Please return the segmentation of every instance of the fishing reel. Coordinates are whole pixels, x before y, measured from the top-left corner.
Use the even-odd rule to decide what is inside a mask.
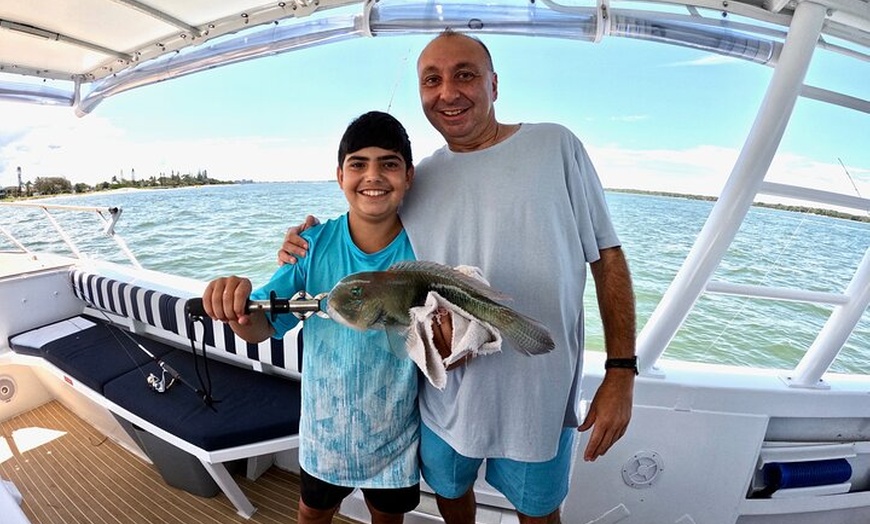
[[[175,378],[171,376],[169,381],[167,384],[167,372],[165,369],[161,371],[160,379],[154,373],[150,373],[146,379],[151,389],[158,393],[163,393],[170,389],[175,382]]]

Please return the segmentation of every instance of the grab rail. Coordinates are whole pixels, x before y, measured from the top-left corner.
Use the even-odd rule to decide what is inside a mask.
[[[870,214],[870,199],[857,196],[848,195],[798,186],[787,184],[769,182],[765,181],[761,186],[758,193],[773,196],[777,196],[801,200],[808,202],[831,205],[850,209]]]
[[[844,293],[823,293],[802,290],[711,281],[712,276],[725,254],[756,195],[766,194],[870,212],[870,200],[859,196],[844,195],[807,188],[763,181],[788,121],[783,115],[790,115],[825,15],[823,7],[804,1],[797,6],[787,39],[766,95],[743,149],[721,194],[691,251],[657,307],[639,335],[637,343],[638,363],[642,373],[655,374],[654,367],[700,295],[705,292],[763,299],[797,301],[833,305],[833,311],[796,367],[783,378],[790,388],[827,388],[822,378],[835,360],[870,304],[870,247],[866,251]]]
[[[0,206],[32,208],[41,209],[50,223],[63,241],[70,249],[77,259],[86,258],[81,252],[73,240],[51,213],[50,210],[92,212],[103,222],[103,233],[113,239],[135,268],[143,268],[122,237],[115,232],[115,226],[120,218],[122,211],[121,207],[112,207],[76,206],[29,202],[0,202]],[[6,229],[0,226],[0,231],[21,250],[29,253],[30,251]]]
[[[652,373],[655,365],[681,326],[701,294],[706,290],[711,278],[729,247],[761,187],[786,128],[801,87],[825,19],[825,8],[811,2],[802,2],[797,5],[783,49],[752,127],[719,198],[683,264],[637,338],[638,366],[642,373]]]
[[[790,386],[808,388],[825,386],[821,378],[836,358],[846,341],[854,330],[863,313],[870,305],[870,249],[867,249],[845,293],[848,302],[836,307],[812,344],[794,370],[794,374],[787,378]]]

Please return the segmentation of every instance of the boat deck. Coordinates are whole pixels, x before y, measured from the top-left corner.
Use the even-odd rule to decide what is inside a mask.
[[[91,523],[95,524],[186,523],[210,524],[241,523],[261,524],[296,523],[299,478],[291,473],[272,466],[255,483],[243,477],[237,478],[240,487],[258,510],[249,521],[240,516],[222,493],[210,498],[199,497],[167,485],[154,467],[112,442],[54,400],[29,412],[0,423],[0,478],[13,481],[23,497],[22,509],[33,524]],[[337,516],[334,523],[353,524],[357,522]]]
[[[41,253],[4,252],[0,250],[0,279],[5,278],[50,270],[62,267],[70,266],[74,261],[65,257]]]

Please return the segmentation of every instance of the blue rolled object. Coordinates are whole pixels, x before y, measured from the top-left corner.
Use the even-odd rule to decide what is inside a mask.
[[[774,462],[766,464],[763,469],[764,481],[768,490],[773,491],[785,489],[840,484],[846,482],[851,478],[852,472],[851,466],[846,458],[801,462]]]

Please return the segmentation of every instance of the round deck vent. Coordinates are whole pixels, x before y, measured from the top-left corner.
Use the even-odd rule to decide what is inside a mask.
[[[636,489],[643,489],[651,487],[658,479],[664,470],[664,465],[660,455],[656,452],[652,451],[640,451],[625,463],[622,470],[622,476],[625,483],[629,486]]]
[[[5,402],[10,402],[15,395],[17,390],[15,380],[11,377],[3,374],[0,378],[0,401]]]

